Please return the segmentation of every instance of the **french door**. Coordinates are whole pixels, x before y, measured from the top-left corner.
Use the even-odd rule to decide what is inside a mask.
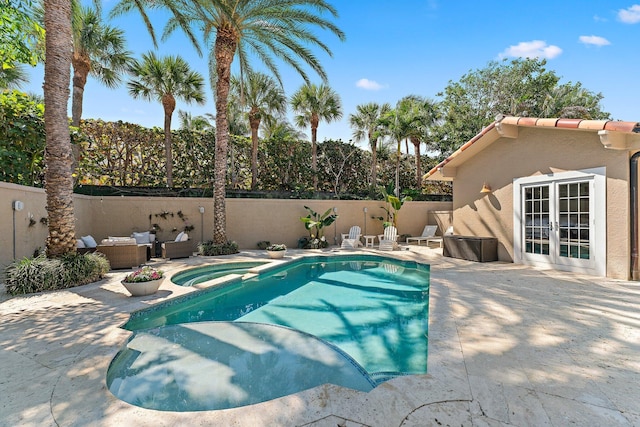
[[[552,179],[548,177],[520,181],[513,190],[519,191],[519,222],[514,225],[514,251],[519,251],[514,258],[524,263],[567,270],[601,274],[607,274],[603,270],[605,264],[603,259],[605,251],[598,248],[605,243],[600,241],[603,234],[604,218],[600,221],[596,221],[596,213],[600,207],[596,202],[604,196],[599,194],[600,186],[595,174],[560,174]]]

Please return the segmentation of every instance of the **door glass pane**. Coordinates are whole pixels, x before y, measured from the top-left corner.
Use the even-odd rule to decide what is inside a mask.
[[[526,188],[523,192],[525,200],[523,202],[525,207],[524,248],[526,253],[549,255],[549,227],[550,223],[549,208],[549,185],[542,186],[530,187]]]
[[[590,255],[589,224],[589,209],[590,187],[588,182],[558,184],[559,200],[558,199],[559,212],[559,237],[560,241],[559,256],[563,257],[585,259],[589,259]]]

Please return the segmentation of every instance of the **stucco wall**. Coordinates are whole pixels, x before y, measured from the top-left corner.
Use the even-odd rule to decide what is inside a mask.
[[[351,225],[359,225],[364,233],[376,235],[382,233],[382,222],[371,218],[373,216],[385,216],[381,201],[244,199],[227,199],[227,237],[237,242],[242,249],[255,249],[258,241],[267,240],[295,247],[299,238],[309,235],[299,218],[306,215],[305,204],[320,213],[336,206],[339,217],[336,223],[326,229],[325,235],[331,244],[340,242],[340,233],[347,233]],[[196,241],[211,239],[213,234],[213,198],[104,197],[74,195],[77,237],[91,234],[98,241],[109,236],[128,236],[135,231],[146,231],[155,223],[162,229],[156,234],[161,241],[172,239],[188,224],[195,228],[188,234]],[[13,219],[12,200],[22,200],[25,206],[24,211],[16,212],[16,259],[31,256],[36,249],[45,246],[48,229],[39,219],[46,218],[46,196],[44,190],[4,183],[0,183],[0,226],[6,233],[0,233],[0,267],[6,266],[13,259]],[[450,221],[452,202],[406,202],[399,212],[398,229],[399,234],[419,235],[427,223],[446,227]],[[29,214],[34,217],[36,224],[29,228]],[[200,205],[206,209],[202,217],[199,211]],[[182,212],[182,219],[177,215]]]
[[[607,277],[628,279],[629,272],[629,225],[628,152],[605,149],[596,133],[572,130],[529,128],[520,128],[518,138],[514,139],[500,138],[458,168],[454,183],[454,208],[453,221],[456,235],[496,236],[499,240],[499,260],[513,261],[513,178],[601,167],[606,167],[607,187]],[[481,194],[480,190],[484,182],[490,185],[493,193]]]

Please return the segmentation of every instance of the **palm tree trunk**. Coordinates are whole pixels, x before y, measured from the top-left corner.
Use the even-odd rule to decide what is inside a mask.
[[[72,125],[79,128],[83,109],[83,96],[85,87],[90,69],[90,62],[87,58],[74,52],[72,57],[73,75],[72,113]]]
[[[317,115],[313,114],[311,118],[311,131],[312,153],[312,162],[313,184],[314,192],[316,192],[318,188],[318,182],[317,159],[317,130],[319,122]]]
[[[252,174],[251,190],[255,190],[257,184],[258,166],[258,130],[260,123],[260,118],[255,113],[251,113],[249,118],[251,130],[252,150],[251,168]]]
[[[213,238],[214,244],[223,244],[227,242],[226,225],[226,212],[225,197],[227,162],[227,155],[229,136],[229,127],[227,114],[231,64],[238,44],[231,28],[221,26],[217,31],[214,49],[217,76],[216,85],[216,135],[214,173],[214,223]]]
[[[162,98],[162,102],[164,110],[164,135],[166,166],[166,171],[167,187],[171,188],[173,187],[172,164],[173,163],[172,156],[171,126],[172,114],[175,109],[176,102],[174,97],[166,93]]]
[[[83,109],[83,96],[85,87],[90,69],[90,64],[89,59],[74,52],[72,56],[73,80],[72,105],[72,125],[79,128]],[[73,144],[72,147],[73,158],[72,167],[72,171],[76,171],[81,154],[80,152],[81,146]]]
[[[377,184],[377,140],[373,138],[369,135],[370,146],[372,151],[372,159],[371,174],[371,178],[370,185],[374,188]]]
[[[46,59],[44,88],[45,102],[46,161],[45,188],[47,199],[46,209],[48,216],[48,225],[49,233],[46,243],[47,256],[54,257],[74,251],[76,247],[74,210],[73,205],[72,154],[68,124],[67,108],[69,96],[70,68],[72,57],[71,0],[45,0]]]
[[[413,143],[414,147],[415,154],[416,176],[416,187],[419,191],[422,186],[421,160],[420,155],[420,140],[416,138],[411,138],[411,142]]]

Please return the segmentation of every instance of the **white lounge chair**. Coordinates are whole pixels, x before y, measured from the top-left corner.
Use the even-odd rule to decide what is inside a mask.
[[[397,246],[397,229],[392,225],[386,227],[382,236],[379,236],[380,239],[379,250],[383,250],[390,251],[394,250]]]
[[[422,241],[425,241],[428,247],[430,242],[438,242],[441,247],[443,240],[442,236],[435,236],[437,229],[438,225],[426,225],[423,230],[421,236],[409,237],[406,238],[406,243],[408,244],[414,240],[419,246]]]
[[[360,246],[363,246],[360,240],[361,232],[361,227],[355,225],[350,228],[349,234],[342,234],[342,238],[341,249],[355,249]]]

